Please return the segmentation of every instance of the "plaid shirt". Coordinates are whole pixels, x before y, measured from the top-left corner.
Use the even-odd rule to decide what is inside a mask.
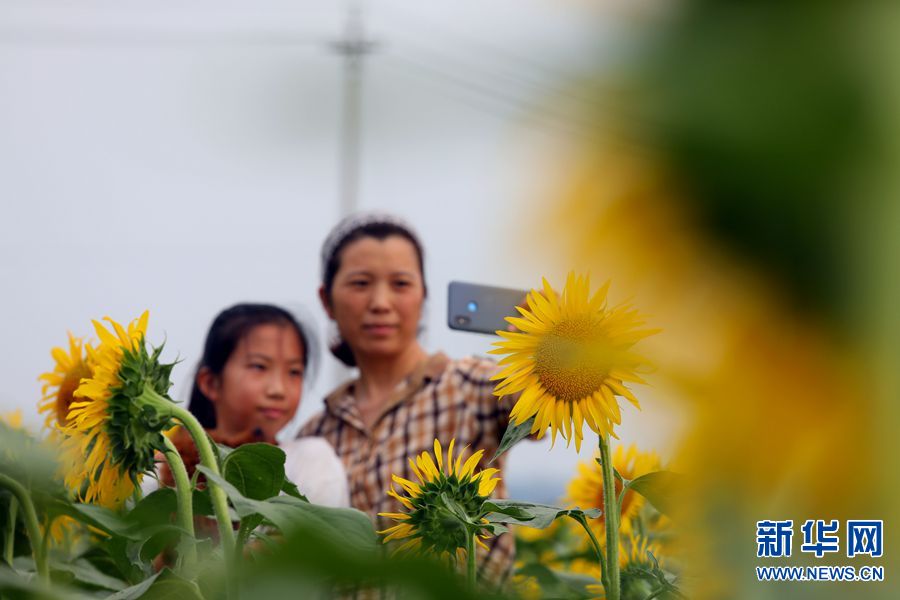
[[[469,446],[463,453],[465,458],[478,449],[486,450],[481,466],[492,457],[507,427],[513,399],[509,397],[497,398],[492,393],[494,385],[489,378],[499,370],[495,362],[487,359],[471,357],[453,361],[441,353],[429,357],[395,390],[371,430],[365,426],[354,401],[355,380],[342,385],[325,399],[325,408],[304,425],[298,436],[322,436],[332,445],[347,471],[352,506],[369,514],[380,531],[396,523],[376,516],[380,512],[401,512],[405,510],[397,501],[386,494],[392,483],[391,474],[415,481],[407,460],[425,451],[432,453],[435,438],[440,440],[445,450],[451,439],[455,438],[457,450]],[[514,540],[509,534],[485,540],[490,552],[479,549],[479,575],[501,586],[511,574],[514,558]],[[506,498],[505,483],[501,480],[492,497]],[[505,455],[494,466],[503,469]]]

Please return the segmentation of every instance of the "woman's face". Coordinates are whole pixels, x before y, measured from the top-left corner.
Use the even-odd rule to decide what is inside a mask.
[[[218,376],[203,370],[198,375],[198,383],[204,393],[215,405],[218,431],[228,435],[238,435],[260,428],[267,441],[274,441],[276,435],[295,415],[300,402],[304,372],[304,351],[297,333],[292,327],[274,324],[264,324],[252,328],[239,342]]]
[[[336,321],[341,336],[358,358],[366,356],[385,357],[398,355],[415,343],[425,292],[416,249],[411,242],[401,236],[389,236],[382,240],[367,237],[351,242],[341,251],[339,268],[332,283],[330,300],[323,294],[323,302],[330,317]]]

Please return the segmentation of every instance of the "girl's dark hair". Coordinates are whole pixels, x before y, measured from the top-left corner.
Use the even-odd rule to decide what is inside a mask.
[[[244,303],[235,305],[219,313],[211,325],[205,341],[203,353],[195,373],[188,408],[205,429],[215,429],[217,421],[214,403],[198,388],[197,377],[201,369],[206,368],[215,375],[221,375],[225,365],[239,343],[252,329],[260,325],[272,324],[292,328],[297,334],[303,350],[303,365],[305,370],[310,360],[310,346],[309,339],[297,320],[289,311],[273,305]]]
[[[417,236],[406,226],[396,220],[382,221],[364,221],[354,226],[351,218],[338,225],[326,239],[322,253],[322,284],[326,300],[330,305],[332,301],[332,287],[336,275],[340,268],[342,251],[350,244],[360,239],[370,237],[381,241],[392,236],[400,237],[410,242],[415,251],[423,285],[424,294],[427,298],[427,287],[425,283],[424,260],[424,250]],[[347,343],[339,337],[330,346],[331,353],[343,363],[351,367],[356,366],[356,361],[351,349]]]

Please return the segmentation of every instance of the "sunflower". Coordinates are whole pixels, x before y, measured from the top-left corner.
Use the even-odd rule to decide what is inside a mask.
[[[600,584],[589,584],[584,588],[589,597],[589,600],[606,600],[606,595],[604,587]]]
[[[536,577],[530,575],[516,574],[512,578],[511,585],[512,591],[516,598],[523,600],[540,600],[543,596],[541,588]]]
[[[578,474],[570,482],[567,489],[567,501],[573,506],[577,506],[583,509],[604,507],[602,469],[598,461],[599,453],[595,453],[595,459],[589,462],[578,462]],[[630,480],[661,469],[661,461],[656,453],[639,451],[633,443],[626,451],[621,445],[616,448],[612,459],[613,466],[625,479]],[[644,504],[643,496],[633,491],[627,490],[622,500],[620,518],[620,527],[623,532],[630,531],[631,521],[636,516]],[[590,521],[591,525],[602,532],[605,525],[604,515]],[[615,494],[617,499],[622,490],[623,486],[619,479],[615,477]]]
[[[521,424],[535,417],[531,432],[541,438],[550,427],[554,443],[558,432],[569,442],[574,438],[576,449],[580,449],[584,422],[600,436],[615,435],[614,426],[622,422],[617,396],[624,397],[639,409],[639,402],[624,382],[645,383],[637,372],[647,365],[646,359],[630,351],[636,342],[658,331],[640,328],[644,323],[636,310],[625,303],[608,309],[606,302],[608,283],[591,296],[589,277],[570,274],[560,297],[544,278],[542,291],[534,290],[527,295],[527,308],[517,307],[522,317],[508,317],[507,321],[521,332],[496,331],[502,338],[489,353],[506,356],[498,362],[506,367],[492,378],[497,384],[493,394],[500,396],[522,392],[510,415],[513,424]]]
[[[44,382],[42,389],[43,397],[39,406],[39,413],[47,413],[44,426],[56,432],[55,422],[60,428],[66,425],[69,408],[74,398],[74,394],[82,379],[88,378],[93,374],[85,353],[90,353],[90,348],[78,338],[69,333],[69,351],[59,347],[52,348],[51,355],[56,363],[53,370],[40,375],[39,379]]]
[[[156,397],[164,396],[170,385],[171,365],[159,364],[160,347],[148,354],[144,341],[149,313],[145,312],[125,328],[107,317],[111,330],[94,320],[94,326],[100,340],[97,349],[88,348],[93,371],[90,377],[84,379],[74,393],[75,400],[70,407],[64,431],[63,449],[68,468],[65,476],[66,486],[75,491],[80,500],[112,507],[121,506],[140,484],[143,474],[154,469],[154,452],[165,448],[161,432],[169,426],[168,418],[155,409],[153,403],[141,401],[149,394]]]
[[[619,546],[619,565],[629,581],[632,592],[637,592],[633,597],[647,597],[655,585],[648,589],[643,586],[646,586],[647,571],[665,564],[660,545],[645,536],[638,535],[631,531]],[[601,574],[597,562],[585,562],[582,568],[573,568],[572,572],[590,576],[599,579]],[[591,600],[605,600],[606,594],[603,584],[588,584],[585,590]],[[632,597],[627,591],[622,594],[623,597]],[[650,558],[649,554],[653,555],[655,562]]]
[[[383,542],[407,539],[395,552],[416,551],[420,552],[462,558],[466,544],[466,531],[463,519],[471,523],[487,523],[483,518],[483,505],[489,498],[500,479],[491,478],[500,471],[492,467],[475,473],[475,468],[483,455],[484,450],[478,450],[463,463],[462,452],[453,460],[455,440],[451,440],[444,462],[440,441],[434,440],[434,456],[426,452],[408,462],[419,483],[393,475],[393,482],[401,487],[400,493],[392,486],[387,493],[398,501],[409,512],[391,513],[379,513],[380,517],[390,518],[399,523],[378,533],[384,535]],[[479,535],[486,538],[488,534],[485,527]],[[476,542],[487,550],[483,542],[476,536]]]
[[[0,423],[11,429],[22,429],[22,413],[20,408],[0,415]]]
[[[627,539],[629,552],[623,556],[623,567],[626,568],[630,566],[649,567],[655,566],[649,557],[648,552],[653,555],[660,567],[665,563],[662,546],[656,541],[651,540],[649,537],[636,534],[634,531],[629,531]]]
[[[619,543],[618,562],[622,571],[631,567],[649,567],[654,566],[648,555],[648,551],[653,555],[659,565],[664,565],[663,550],[659,542],[653,540],[645,535],[639,534],[632,530],[627,533]],[[572,561],[567,570],[572,573],[590,576],[597,579],[601,578],[601,570],[597,561],[580,558]],[[601,546],[604,545],[601,539]]]

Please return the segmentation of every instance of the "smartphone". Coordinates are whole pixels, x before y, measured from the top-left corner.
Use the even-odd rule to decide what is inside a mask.
[[[451,281],[448,287],[448,327],[456,330],[492,334],[499,330],[506,330],[508,326],[505,317],[519,315],[515,307],[525,299],[527,291],[522,290],[489,286],[457,281]]]

